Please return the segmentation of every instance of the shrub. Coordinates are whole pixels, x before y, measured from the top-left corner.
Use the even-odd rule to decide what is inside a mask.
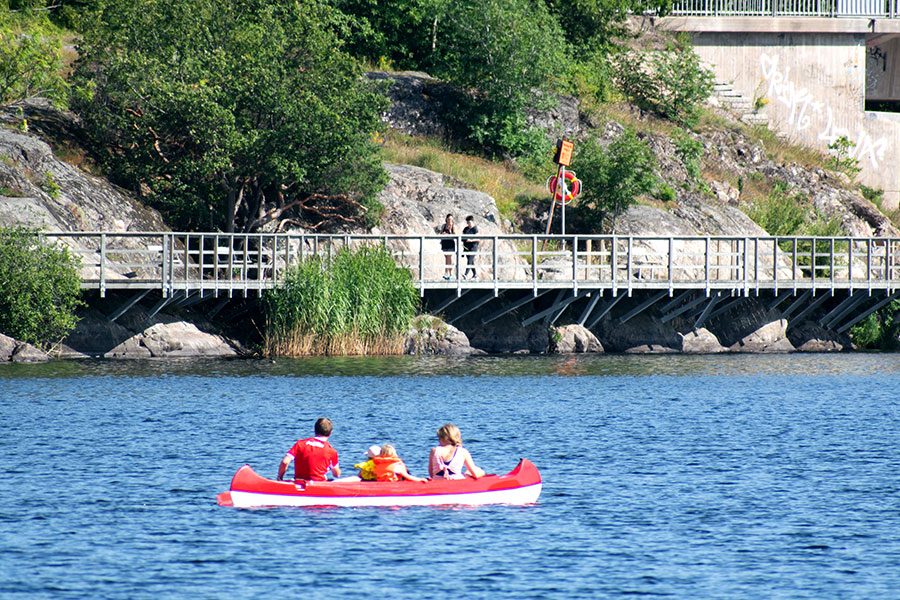
[[[75,309],[83,304],[80,299],[80,278],[77,271],[78,261],[64,247],[48,244],[38,232],[23,227],[5,228],[0,227],[0,331],[10,336],[46,349],[58,342],[76,325]]]
[[[852,178],[856,176],[861,170],[859,164],[859,160],[852,156],[851,151],[854,145],[847,136],[840,136],[828,146],[832,153],[826,158],[826,165],[833,170],[843,172]]]
[[[799,233],[810,212],[809,199],[801,193],[790,194],[786,182],[777,182],[771,192],[762,200],[750,204],[746,211],[749,217],[769,234],[775,236],[784,236],[795,235]]]
[[[579,198],[578,211],[590,233],[603,231],[608,225],[610,232],[615,232],[617,218],[635,203],[639,196],[650,193],[656,187],[657,179],[655,175],[656,160],[652,150],[631,131],[627,131],[605,148],[593,138],[577,146],[572,166],[583,183],[583,190]]]
[[[859,323],[851,328],[849,333],[855,345],[860,348],[894,351],[900,349],[900,301],[893,299],[888,305],[868,316]]]
[[[666,50],[642,54],[628,53],[617,57],[615,70],[618,74],[618,83],[623,92],[641,107],[673,121],[688,126],[695,125],[699,117],[700,106],[709,96],[712,90],[713,75],[700,61],[687,34],[680,34],[668,44]]]
[[[672,137],[676,147],[676,154],[681,160],[689,176],[693,180],[698,180],[701,176],[700,162],[702,155],[703,147],[701,142],[693,138],[686,132],[678,129]]]
[[[64,105],[67,95],[67,85],[61,74],[64,67],[60,51],[60,37],[54,26],[44,17],[17,14],[0,9],[0,105],[17,101],[33,96],[44,96],[58,105]]]
[[[383,246],[360,248],[354,251],[341,250],[330,262],[323,256],[312,257],[297,265],[280,286],[263,295],[263,308],[266,319],[264,352],[269,356],[401,354],[405,337],[418,307],[418,296],[408,270],[397,267],[389,251]]]

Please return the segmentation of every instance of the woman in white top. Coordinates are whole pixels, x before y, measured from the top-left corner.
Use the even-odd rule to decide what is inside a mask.
[[[482,469],[475,465],[470,454],[462,445],[460,430],[454,424],[446,424],[436,431],[440,445],[432,449],[429,460],[429,475],[435,479],[464,479],[463,466],[467,469],[469,475],[476,479],[482,477],[485,473]]]

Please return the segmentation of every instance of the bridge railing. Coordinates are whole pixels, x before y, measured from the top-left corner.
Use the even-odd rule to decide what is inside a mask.
[[[83,286],[104,292],[108,289],[160,289],[164,296],[197,291],[245,295],[278,285],[296,263],[315,256],[327,261],[341,251],[367,245],[386,245],[399,266],[406,268],[418,289],[468,289],[553,288],[629,290],[636,289],[725,289],[749,291],[761,289],[900,289],[900,239],[833,237],[635,236],[590,235],[570,236],[514,235],[442,236],[166,233],[141,232],[137,233],[46,233],[48,239],[66,244],[80,260]],[[442,247],[441,241],[452,241],[452,248]]]
[[[673,5],[669,15],[676,16],[750,16],[783,17],[876,18],[897,18],[900,14],[900,0],[681,0]]]

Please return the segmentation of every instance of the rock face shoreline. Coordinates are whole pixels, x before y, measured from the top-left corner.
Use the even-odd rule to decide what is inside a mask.
[[[469,356],[478,354],[659,353],[833,352],[853,349],[851,338],[818,326],[819,311],[795,324],[757,298],[734,299],[729,310],[695,328],[693,320],[676,318],[663,322],[658,312],[647,311],[622,324],[621,315],[639,301],[636,293],[589,330],[578,324],[575,304],[555,322],[539,321],[524,327],[522,322],[547,307],[549,297],[483,324],[483,316],[514,301],[504,297],[458,319],[443,314],[419,317],[410,329],[405,350],[408,354]],[[157,212],[141,204],[132,194],[57,157],[57,150],[77,147],[81,129],[77,116],[57,110],[38,99],[0,113],[0,225],[22,224],[51,231],[99,231],[114,232],[167,231],[166,224]],[[241,317],[205,318],[200,307],[150,315],[157,300],[149,298],[112,322],[107,316],[124,303],[123,298],[101,299],[94,295],[80,315],[78,326],[52,354],[0,334],[0,362],[41,362],[55,358],[152,359],[253,356],[260,325],[248,317],[255,308],[248,298]],[[708,192],[698,192],[671,139],[654,133],[643,137],[659,158],[661,176],[671,183],[677,199],[663,208],[639,204],[619,218],[617,233],[628,235],[705,235],[762,236],[766,234],[740,210],[740,191],[725,178],[708,182]],[[691,135],[702,144],[704,155],[717,160],[722,172],[741,180],[763,177],[784,181],[794,190],[807,194],[822,215],[840,220],[844,233],[856,236],[896,236],[900,234],[871,202],[843,184],[841,174],[771,162],[761,146],[732,131],[709,131]],[[513,224],[501,218],[493,198],[439,173],[413,166],[385,164],[390,180],[378,198],[385,210],[381,223],[371,234],[432,235],[449,212],[460,222],[467,214],[475,215],[481,236],[514,233]],[[385,116],[393,128],[413,134],[441,134],[441,101],[454,92],[421,73],[374,76],[394,82],[389,91],[391,106]],[[613,121],[601,124],[587,122],[572,99],[564,99],[554,111],[530,114],[533,124],[574,139],[591,129],[607,142],[622,134],[623,126]],[[533,214],[518,218],[517,231],[541,234],[545,216],[537,208]],[[441,255],[433,256],[425,268],[442,269]],[[507,272],[517,276],[516,265],[506,265]],[[225,335],[233,329],[243,330],[241,334]],[[235,321],[248,321],[241,329]]]

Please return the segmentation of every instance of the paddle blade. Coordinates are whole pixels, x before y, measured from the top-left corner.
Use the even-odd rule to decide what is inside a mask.
[[[217,495],[217,502],[219,506],[224,506],[229,507],[233,506],[233,504],[230,491],[226,491]]]

